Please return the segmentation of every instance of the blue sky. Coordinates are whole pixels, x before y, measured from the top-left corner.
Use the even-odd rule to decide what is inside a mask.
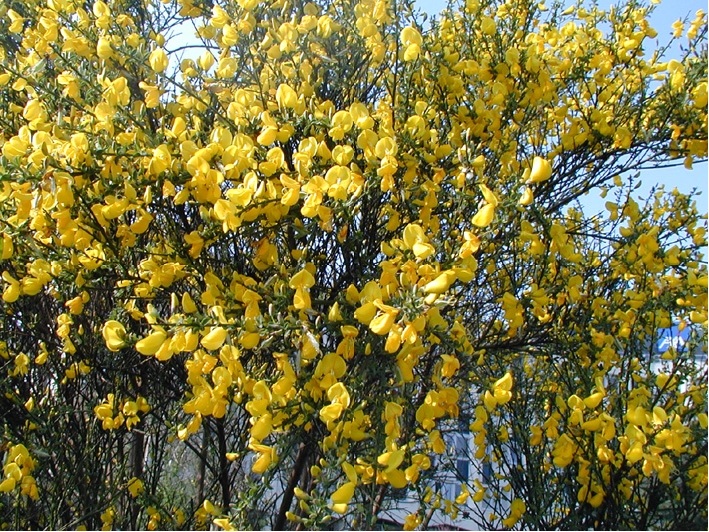
[[[667,168],[643,171],[640,178],[643,184],[638,194],[642,197],[654,184],[664,184],[667,190],[671,190],[675,187],[682,192],[687,193],[695,188],[702,193],[697,199],[699,210],[706,213],[708,209],[708,168],[707,163],[694,164],[693,170],[689,171],[683,167],[673,168]],[[658,40],[667,42],[672,32],[672,24],[679,19],[683,19],[689,14],[692,20],[697,10],[707,11],[707,0],[663,0],[655,9],[650,19],[652,25],[658,32]],[[418,0],[417,4],[422,10],[431,15],[440,12],[448,3],[444,0]],[[589,210],[596,211],[603,208],[605,201],[590,195],[584,203]],[[606,7],[619,3],[608,0],[599,0],[599,6]],[[576,2],[567,2],[571,5]]]

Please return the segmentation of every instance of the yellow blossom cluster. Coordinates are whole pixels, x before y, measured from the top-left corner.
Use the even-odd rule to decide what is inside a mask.
[[[656,165],[691,165],[707,157],[706,15],[701,12],[674,31],[691,45],[675,57],[652,51],[651,8],[635,2],[605,11],[595,5],[549,6],[530,0],[466,0],[424,25],[410,0],[160,0],[33,0],[0,5],[0,391],[6,415],[1,451],[7,464],[0,490],[0,520],[14,526],[119,528],[210,527],[229,529],[342,526],[372,528],[390,500],[406,492],[417,505],[401,526],[427,528],[433,517],[471,515],[478,527],[605,528],[676,524],[667,517],[633,510],[657,498],[676,501],[678,478],[692,493],[687,505],[706,502],[706,383],[693,356],[706,339],[707,320],[706,223],[690,195],[657,189],[641,202],[630,171]],[[594,189],[608,199],[604,213],[584,213],[577,200]],[[450,480],[461,459],[471,464],[452,499],[437,487]],[[659,353],[658,340],[673,326],[682,341]],[[174,37],[192,27],[198,53]],[[18,487],[33,503],[6,496]],[[189,486],[175,469],[196,473]],[[66,503],[53,495],[68,482]],[[619,511],[601,514],[606,502]]]

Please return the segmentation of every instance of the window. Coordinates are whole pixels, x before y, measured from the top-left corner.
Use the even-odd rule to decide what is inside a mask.
[[[459,480],[466,483],[469,479],[469,462],[467,459],[458,457],[456,464],[456,467]]]

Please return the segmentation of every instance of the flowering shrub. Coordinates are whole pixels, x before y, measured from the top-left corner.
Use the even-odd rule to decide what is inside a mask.
[[[3,282],[0,321],[4,475],[0,485],[0,518],[9,528],[333,528],[373,528],[407,498],[403,526],[427,528],[439,515],[464,516],[484,528],[674,528],[706,522],[707,367],[694,359],[707,340],[706,220],[690,195],[659,189],[643,200],[636,196],[634,170],[707,160],[706,15],[674,26],[684,51],[666,58],[647,19],[652,8],[632,0],[607,12],[591,5],[546,7],[530,0],[467,0],[425,25],[409,0],[140,1],[6,0],[0,7],[0,266]],[[687,343],[656,354],[658,335],[675,324],[690,332]],[[585,213],[577,201],[592,190],[607,196],[606,211]],[[455,476],[457,458],[468,453],[472,471]],[[197,30],[193,45],[174,37],[187,27]],[[439,487],[452,477],[460,487],[452,498]],[[453,449],[453,436],[468,434],[472,444]]]

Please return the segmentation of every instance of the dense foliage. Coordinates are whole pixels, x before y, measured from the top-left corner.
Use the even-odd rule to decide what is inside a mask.
[[[658,189],[639,199],[634,174],[644,168],[692,164],[707,157],[707,27],[704,12],[677,25],[669,43],[647,23],[652,7],[633,0],[604,12],[587,1],[571,7],[528,0],[454,2],[434,21],[425,21],[408,0],[95,0],[1,0],[0,5],[0,209],[2,296],[0,304],[1,520],[9,528],[334,528],[375,528],[398,518],[408,530],[457,516],[484,528],[705,528],[707,516],[707,368],[695,355],[707,347],[706,215],[697,210],[694,196]],[[658,354],[657,341],[674,324],[688,340]],[[605,212],[584,212],[579,201],[590,191],[607,197]],[[189,44],[178,36],[192,27],[198,36]]]

